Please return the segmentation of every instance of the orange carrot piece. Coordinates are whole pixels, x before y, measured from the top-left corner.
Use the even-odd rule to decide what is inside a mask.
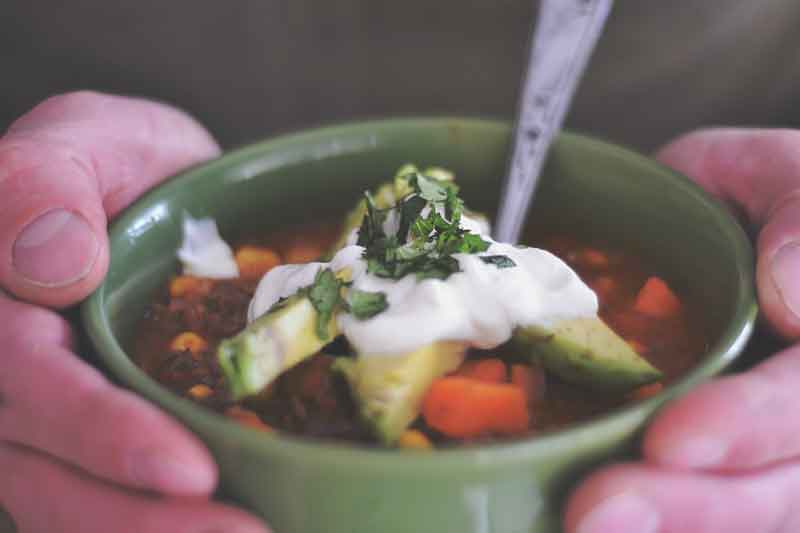
[[[194,356],[207,349],[208,345],[207,341],[199,335],[193,332],[188,331],[179,334],[170,341],[170,350],[177,352],[190,351]]]
[[[489,383],[459,376],[449,376],[435,381],[424,398],[422,412],[427,424],[433,428],[450,437],[463,438],[475,437],[484,433],[493,432],[509,435],[524,433],[528,428],[530,417],[524,392],[518,386],[502,383]]]
[[[281,257],[273,250],[269,248],[246,245],[238,249],[235,254],[235,260],[239,269],[240,277],[247,279],[254,279],[259,278],[276,266],[281,265]]]
[[[208,294],[213,286],[213,281],[209,279],[186,275],[180,275],[171,279],[169,286],[169,293],[172,298],[186,297],[192,295],[202,296]]]
[[[675,316],[680,312],[681,306],[680,300],[664,281],[657,277],[650,277],[646,281],[642,288],[638,292],[633,308],[640,313],[656,318],[667,318]]]
[[[631,338],[625,340],[637,354],[642,355],[646,354],[649,349],[645,344],[640,341],[636,339]]]
[[[456,372],[457,375],[470,378],[489,383],[501,383],[506,381],[507,371],[505,363],[501,360],[497,358],[483,359],[465,362]]]
[[[284,253],[285,262],[291,264],[302,264],[317,260],[323,253],[323,249],[317,244],[306,242],[295,242]]]
[[[273,429],[262,421],[254,411],[237,406],[233,406],[226,411],[227,416],[246,426],[266,431],[272,430]]]
[[[511,366],[511,383],[521,389],[524,393],[529,406],[535,403],[542,395],[542,387],[544,383],[543,375],[541,369],[522,364],[515,364]]]
[[[608,302],[616,291],[618,287],[614,279],[608,276],[599,276],[590,282],[589,284],[593,291],[596,293],[601,304],[604,304]]]
[[[598,249],[592,248],[584,248],[580,254],[580,262],[586,266],[595,269],[603,269],[608,268],[610,261],[608,254]]]
[[[632,400],[636,400],[637,401],[644,400],[656,395],[662,391],[664,387],[661,382],[656,382],[641,386],[628,393],[628,397]]]

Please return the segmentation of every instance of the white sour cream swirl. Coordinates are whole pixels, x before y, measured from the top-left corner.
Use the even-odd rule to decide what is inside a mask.
[[[366,272],[367,263],[362,259],[363,247],[351,244],[340,250],[329,263],[315,263],[279,266],[269,271],[260,281],[249,308],[248,321],[253,320],[270,309],[278,300],[292,295],[300,289],[312,284],[320,268],[329,268],[336,272],[348,267],[352,272],[353,287],[360,290],[385,293],[389,304],[386,310],[367,320],[359,320],[350,314],[340,313],[337,318],[339,328],[361,356],[393,355],[408,352],[430,343],[447,340],[460,341],[481,349],[490,349],[509,340],[515,328],[528,326],[551,327],[561,320],[596,316],[598,308],[597,296],[563,261],[543,249],[517,247],[493,241],[486,235],[481,237],[491,243],[488,250],[479,254],[454,254],[461,270],[444,280],[428,279],[420,281],[412,274],[398,280],[379,278]],[[515,263],[515,267],[501,268],[484,262],[480,256],[505,255]],[[485,224],[465,217],[461,225],[474,232],[485,228]]]

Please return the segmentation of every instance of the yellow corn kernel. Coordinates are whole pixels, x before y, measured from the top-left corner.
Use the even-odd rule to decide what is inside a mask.
[[[212,280],[208,279],[185,275],[175,277],[170,281],[169,288],[170,297],[175,298],[184,297],[188,295],[205,295],[209,293],[213,285]]]
[[[254,279],[259,278],[276,266],[280,265],[282,261],[280,255],[273,250],[268,248],[247,245],[238,249],[235,255],[235,260],[239,269],[240,277],[247,279]]]
[[[199,400],[207,398],[213,394],[213,390],[208,386],[204,384],[198,384],[193,386],[188,390],[187,394],[193,398]]]
[[[433,448],[433,445],[429,439],[421,432],[417,430],[406,430],[400,437],[398,441],[398,447],[406,449],[429,450]]]
[[[188,351],[194,355],[198,354],[207,349],[208,345],[207,341],[197,334],[193,332],[183,332],[176,336],[171,342],[169,347],[173,351],[177,352]]]

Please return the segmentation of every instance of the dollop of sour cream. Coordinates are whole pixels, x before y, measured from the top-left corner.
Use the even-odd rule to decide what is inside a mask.
[[[495,242],[486,235],[488,228],[482,221],[463,216],[461,226],[481,235],[491,246],[480,254],[453,254],[461,269],[444,280],[432,279],[419,280],[412,273],[398,280],[381,278],[367,273],[367,263],[362,257],[364,247],[353,244],[354,238],[327,263],[318,262],[301,265],[283,265],[270,270],[260,281],[248,310],[248,320],[252,321],[267,311],[277,302],[312,284],[319,269],[329,268],[335,272],[350,268],[353,288],[365,291],[386,293],[388,308],[371,318],[360,321],[350,314],[340,313],[337,317],[340,330],[361,356],[395,355],[408,352],[437,341],[460,341],[481,349],[490,349],[508,341],[516,327],[536,326],[550,328],[561,320],[596,316],[598,308],[597,296],[565,262],[547,251]],[[515,266],[503,268],[484,262],[480,256],[504,255],[514,262]]]
[[[221,237],[214,220],[210,218],[194,219],[189,214],[184,214],[182,226],[183,234],[182,246],[177,250],[177,255],[182,264],[184,274],[217,279],[234,278],[239,276],[238,267],[230,247]]]

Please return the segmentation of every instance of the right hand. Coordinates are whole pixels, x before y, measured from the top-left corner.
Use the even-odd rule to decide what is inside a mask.
[[[143,100],[90,93],[75,93],[50,98],[14,123],[0,142],[0,287],[28,303],[0,294],[0,457],[0,506],[11,515],[20,533],[201,533],[205,532],[248,533],[265,532],[263,524],[241,511],[208,500],[217,480],[216,466],[206,448],[178,423],[136,395],[113,386],[100,373],[73,354],[72,333],[67,323],[55,312],[44,307],[64,307],[80,301],[100,283],[108,267],[107,221],[143,192],[185,166],[216,156],[220,149],[200,124],[174,108]]]

